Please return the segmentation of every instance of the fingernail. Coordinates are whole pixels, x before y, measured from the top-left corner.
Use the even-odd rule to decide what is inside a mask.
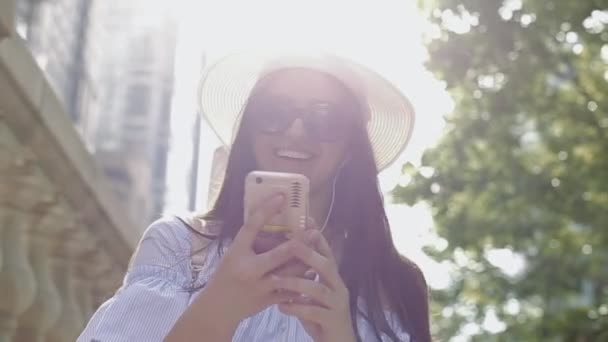
[[[311,230],[306,232],[306,240],[309,242],[313,242],[317,239],[318,235],[318,231],[314,230]]]
[[[313,269],[309,269],[304,273],[304,277],[311,280],[315,280],[313,279],[316,278],[316,273]]]

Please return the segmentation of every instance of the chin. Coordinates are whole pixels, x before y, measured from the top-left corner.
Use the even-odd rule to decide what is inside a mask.
[[[291,173],[295,173],[302,174],[310,178],[315,166],[313,161],[303,161],[305,162],[285,160],[278,158],[274,157],[272,163],[268,163],[271,167],[267,170],[271,171]]]
[[[301,174],[307,176],[310,180],[310,171],[309,173],[307,169],[301,167],[286,165],[279,165],[276,169],[276,171],[281,172],[292,173]]]

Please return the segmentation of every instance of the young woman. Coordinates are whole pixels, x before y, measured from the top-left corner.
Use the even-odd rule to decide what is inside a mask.
[[[231,147],[223,185],[212,210],[202,216],[204,231],[194,229],[178,218],[166,218],[153,223],[143,235],[122,288],[99,308],[78,341],[287,341],[430,341],[427,289],[423,275],[415,264],[400,255],[394,247],[377,179],[377,172],[391,163],[406,146],[413,124],[413,112],[407,99],[379,75],[345,59],[327,55],[274,56],[247,54],[237,54],[225,58],[209,69],[200,88],[201,111],[220,138]],[[250,217],[243,217],[244,178],[252,170],[277,171],[303,174],[310,179],[310,229],[287,238],[274,238],[259,234],[261,227],[283,207],[285,199],[280,193],[259,204]],[[196,238],[208,241],[204,249],[194,248]],[[192,267],[194,258],[200,261],[200,268]]]

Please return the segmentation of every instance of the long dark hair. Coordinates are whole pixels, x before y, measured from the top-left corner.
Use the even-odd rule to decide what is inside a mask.
[[[383,199],[378,182],[374,154],[364,125],[356,125],[355,131],[350,142],[351,151],[355,151],[341,169],[336,185],[335,201],[328,224],[339,233],[346,233],[340,271],[342,277],[349,291],[352,322],[358,334],[356,316],[360,312],[373,328],[378,339],[383,331],[396,342],[397,336],[389,325],[383,310],[390,309],[415,341],[430,341],[428,294],[426,283],[421,271],[414,263],[399,254],[394,245],[383,203]],[[202,217],[206,220],[222,222],[218,237],[221,242],[234,238],[243,223],[243,211],[244,181],[247,174],[256,168],[256,164],[250,143],[251,139],[250,118],[248,114],[248,103],[243,110],[241,123],[231,148],[223,184],[217,199],[210,211]],[[364,313],[359,310],[359,298],[363,299]],[[252,94],[256,94],[262,81],[254,87]],[[358,101],[353,94],[352,101]]]

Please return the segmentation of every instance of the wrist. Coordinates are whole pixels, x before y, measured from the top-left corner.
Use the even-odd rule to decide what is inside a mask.
[[[175,324],[165,339],[165,342],[191,341],[194,336],[204,336],[206,340],[213,341],[230,342],[238,325],[241,320],[230,318],[234,315],[225,314],[226,306],[217,296],[208,292],[206,288],[201,293],[182,315]]]
[[[205,327],[217,332],[222,335],[229,335],[231,339],[242,318],[230,308],[234,308],[234,306],[224,300],[222,295],[215,292],[211,286],[206,287],[195,301],[200,317],[207,317]]]

